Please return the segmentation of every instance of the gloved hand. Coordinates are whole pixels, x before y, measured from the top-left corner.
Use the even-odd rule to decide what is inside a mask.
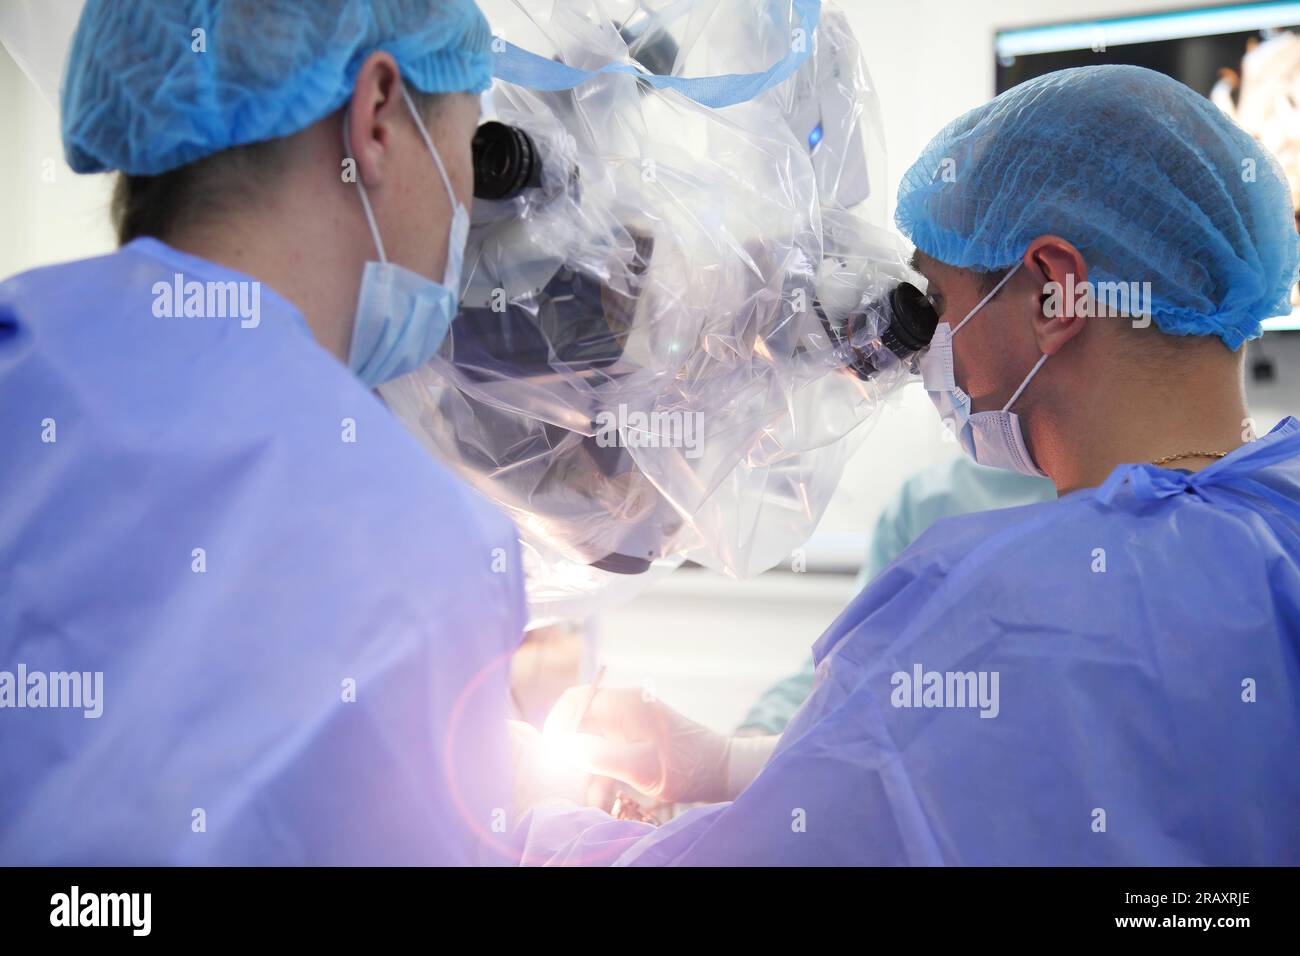
[[[758,773],[780,737],[728,738],[687,718],[657,700],[649,699],[639,689],[603,689],[597,692],[579,726],[578,720],[590,694],[590,687],[575,687],[563,694],[547,718],[543,736],[559,741],[570,762],[588,772],[619,779],[642,793],[665,802],[717,802],[734,798]]]

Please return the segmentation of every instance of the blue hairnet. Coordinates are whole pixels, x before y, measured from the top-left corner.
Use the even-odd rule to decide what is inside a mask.
[[[1151,315],[1163,332],[1180,335],[1217,335],[1232,349],[1261,334],[1261,319],[1288,312],[1300,254],[1289,191],[1277,161],[1208,99],[1165,75],[1139,67],[1111,65],[1062,70],[1022,83],[952,122],[933,139],[900,182],[896,224],[922,252],[950,266],[986,271],[1003,269],[1021,258],[1032,239],[1048,233],[1071,241],[1086,258],[1089,282],[1151,282]]]
[[[357,71],[366,56],[382,48],[394,57],[405,81],[422,93],[481,92],[491,83],[490,26],[472,0],[88,0],[70,49],[62,92],[62,132],[67,163],[77,172],[117,170],[136,175],[158,174],[234,146],[291,135],[341,107],[350,95]],[[194,52],[201,38],[207,52]]]

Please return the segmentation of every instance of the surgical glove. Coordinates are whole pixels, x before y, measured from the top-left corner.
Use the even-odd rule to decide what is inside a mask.
[[[578,687],[565,691],[547,718],[544,736],[554,738],[572,763],[586,771],[619,779],[642,793],[665,802],[716,802],[732,799],[755,777],[774,748],[779,737],[731,738],[688,719],[657,700],[649,699],[638,689],[603,689],[590,698],[590,687]]]

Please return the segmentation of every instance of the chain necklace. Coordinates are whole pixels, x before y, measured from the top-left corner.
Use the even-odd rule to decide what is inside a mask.
[[[1152,461],[1151,464],[1155,466],[1160,467],[1175,461],[1188,458],[1202,458],[1221,459],[1230,453],[1226,451],[1212,452],[1206,452],[1192,451],[1174,455],[1166,456]]]

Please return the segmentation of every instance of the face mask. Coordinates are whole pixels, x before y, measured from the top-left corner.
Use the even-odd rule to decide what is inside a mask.
[[[461,267],[468,237],[469,217],[466,208],[457,201],[443,163],[405,87],[401,92],[418,130],[434,160],[453,206],[447,252],[447,263],[441,283],[387,261],[366,191],[358,177],[357,184],[366,216],[380,260],[367,262],[362,276],[348,361],[350,369],[370,389],[423,365],[437,352],[458,309]],[[344,118],[345,156],[348,152],[348,120]]]
[[[979,303],[953,328],[947,323],[939,323],[927,352],[920,359],[920,369],[924,386],[943,419],[952,423],[964,451],[979,464],[1016,472],[1027,476],[1046,477],[1033,461],[1025,444],[1019,416],[1009,410],[1032,380],[1049,356],[1043,354],[1002,410],[971,413],[971,399],[955,382],[952,338],[1017,272],[1022,263],[1017,263]]]

